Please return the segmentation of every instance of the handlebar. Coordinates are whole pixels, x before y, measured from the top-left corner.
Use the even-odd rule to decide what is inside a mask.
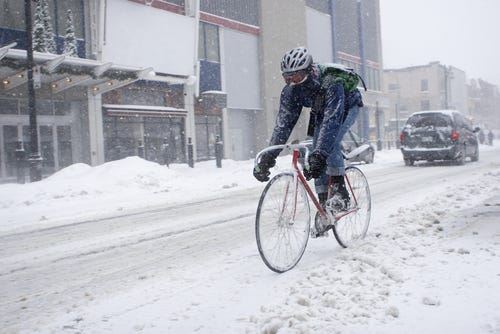
[[[276,150],[281,150],[279,151],[286,150],[292,152],[294,151],[305,152],[304,158],[304,162],[307,166],[308,162],[308,158],[310,150],[307,144],[295,143],[291,144],[273,145],[265,148],[257,153],[254,161],[254,165],[257,165],[258,162],[260,157],[263,153]]]

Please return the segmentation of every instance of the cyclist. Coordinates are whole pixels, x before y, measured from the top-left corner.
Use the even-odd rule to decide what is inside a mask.
[[[285,53],[281,61],[281,72],[286,84],[281,93],[280,100],[280,106],[275,125],[269,145],[285,144],[298,120],[303,107],[311,107],[311,119],[308,134],[313,136],[313,150],[308,159],[309,169],[303,172],[308,180],[314,177],[316,190],[320,202],[324,207],[328,197],[328,190],[337,195],[329,203],[338,211],[345,210],[349,205],[349,195],[344,181],[345,169],[344,160],[341,149],[341,141],[344,135],[354,122],[359,113],[359,107],[363,106],[361,92],[356,88],[350,92],[345,91],[343,83],[327,71],[328,64],[315,64],[311,55],[305,47],[297,47]],[[254,177],[261,182],[268,181],[270,173],[269,169],[275,165],[279,151],[271,151],[263,154],[253,171]],[[310,132],[312,124],[314,128]]]

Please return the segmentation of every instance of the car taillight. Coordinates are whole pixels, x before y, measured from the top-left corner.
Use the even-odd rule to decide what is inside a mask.
[[[400,134],[400,142],[403,143],[404,141],[404,134],[402,131]]]
[[[457,140],[459,137],[459,133],[455,131],[453,131],[451,135],[451,139],[453,140]]]

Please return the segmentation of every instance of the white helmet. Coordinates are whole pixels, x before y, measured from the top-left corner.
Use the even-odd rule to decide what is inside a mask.
[[[282,73],[293,72],[307,69],[311,65],[313,61],[312,56],[308,52],[306,48],[302,47],[298,47],[286,52],[281,61],[281,69]]]

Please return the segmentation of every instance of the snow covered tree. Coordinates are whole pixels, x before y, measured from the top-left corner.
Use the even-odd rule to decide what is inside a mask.
[[[76,57],[78,56],[77,51],[77,45],[76,41],[74,28],[72,11],[69,9],[67,10],[66,25],[66,33],[64,39],[64,52],[62,53],[72,56]]]
[[[44,32],[45,36],[46,52],[52,53],[56,53],[56,48],[55,37],[52,26],[50,13],[49,9],[48,0],[40,0],[38,1],[42,3],[42,10],[43,20]]]
[[[42,6],[41,1],[37,1],[36,6],[35,13],[33,23],[33,34],[32,32],[33,40],[33,50],[40,52],[46,52],[46,43],[44,31],[43,19]]]
[[[36,6],[33,27],[33,51],[56,53],[56,48],[53,30],[52,27],[48,4],[47,0],[38,0]]]

